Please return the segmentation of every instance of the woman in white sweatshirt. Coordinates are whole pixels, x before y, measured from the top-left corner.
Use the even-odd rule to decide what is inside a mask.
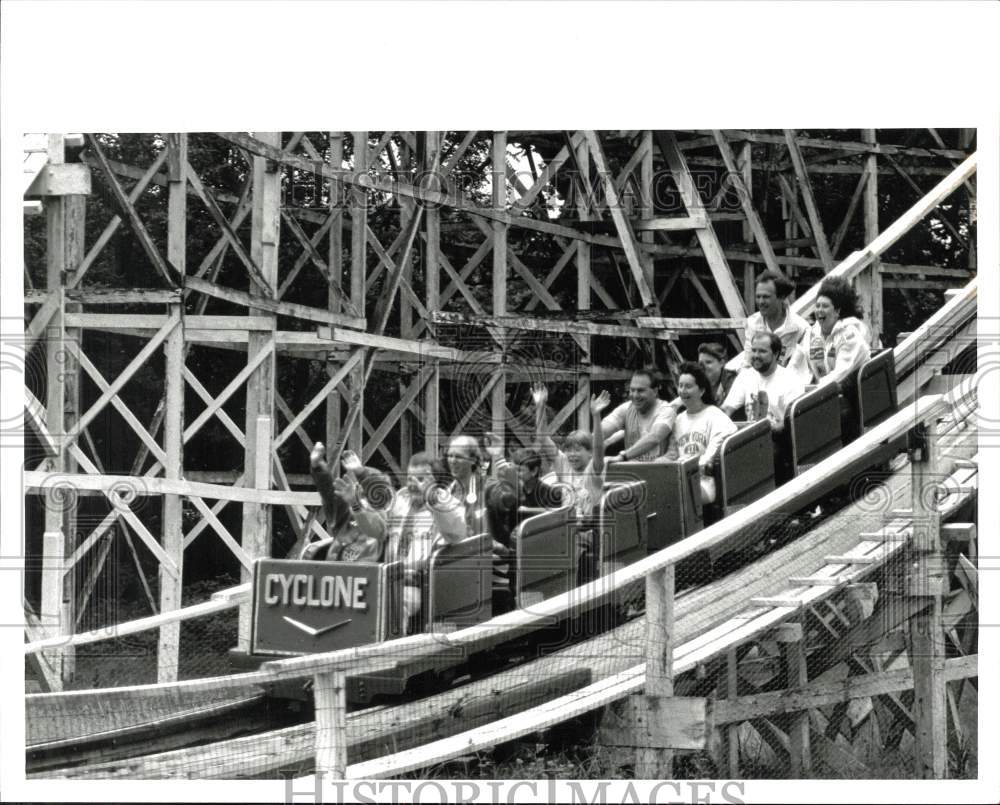
[[[858,296],[849,282],[841,278],[826,278],[821,284],[814,307],[815,322],[811,327],[804,342],[807,352],[809,367],[817,384],[842,380],[854,370],[860,367],[870,356],[869,335],[867,326],[861,320],[862,312],[859,305]]]
[[[711,383],[698,363],[687,362],[680,365],[677,385],[678,395],[686,409],[677,416],[671,436],[671,444],[667,454],[674,460],[683,460],[694,455],[699,456],[699,467],[701,471],[702,503],[713,503],[717,494],[711,469],[724,438],[737,430],[736,425],[716,406]]]

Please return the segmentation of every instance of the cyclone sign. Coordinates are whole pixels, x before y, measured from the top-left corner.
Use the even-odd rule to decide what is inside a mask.
[[[252,654],[282,655],[323,652],[374,642],[378,639],[379,594],[382,581],[379,564],[360,562],[321,562],[263,559],[256,562],[254,568]]]

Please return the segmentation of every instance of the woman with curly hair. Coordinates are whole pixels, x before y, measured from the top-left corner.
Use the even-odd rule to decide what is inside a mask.
[[[861,319],[862,314],[857,293],[848,281],[838,277],[830,277],[821,282],[814,308],[814,321],[804,341],[809,365],[816,383],[839,381],[858,368],[870,357],[868,329]]]

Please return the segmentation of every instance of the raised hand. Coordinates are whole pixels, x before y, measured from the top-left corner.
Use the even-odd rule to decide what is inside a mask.
[[[599,395],[592,395],[590,403],[590,409],[596,418],[610,405],[611,399],[607,390],[603,390]]]
[[[333,479],[333,484],[334,492],[349,505],[358,504],[358,483],[341,477]]]
[[[342,454],[341,459],[341,463],[345,471],[352,472],[356,472],[362,468],[362,463],[356,452],[349,450],[345,450]]]
[[[491,431],[484,434],[484,443],[485,449],[488,455],[495,459],[502,458],[503,454],[503,443],[499,436]]]
[[[314,445],[310,454],[310,468],[321,472],[326,472],[329,470],[326,457],[325,445],[321,442],[316,442]]]
[[[547,401],[548,394],[546,385],[540,382],[538,383],[533,383],[531,389],[532,399],[536,407],[544,406]]]

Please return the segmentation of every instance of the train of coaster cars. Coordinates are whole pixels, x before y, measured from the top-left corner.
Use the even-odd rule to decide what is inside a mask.
[[[724,441],[713,468],[717,492],[715,504],[702,505],[697,457],[665,463],[621,462],[611,467],[594,517],[582,522],[570,506],[541,511],[523,519],[512,536],[512,583],[516,607],[525,608],[618,569],[689,536],[764,495],[830,455],[894,413],[898,405],[893,351],[884,349],[842,382],[819,385],[789,405],[783,430],[774,436],[767,420],[744,424]],[[383,563],[261,559],[254,564],[253,623],[250,652],[230,651],[233,666],[246,669],[277,658],[342,649],[402,636],[403,563]],[[416,631],[449,631],[489,620],[492,616],[492,540],[484,533],[434,549],[421,579],[423,603]],[[429,682],[438,686],[467,672],[495,673],[516,655],[523,659],[532,648],[523,636],[458,661],[443,657],[400,663],[392,670],[348,677],[348,701],[363,705],[376,697],[426,691]],[[812,509],[861,479],[880,473],[888,462],[920,436],[914,431],[895,441],[877,446],[858,463],[805,489],[777,517],[789,518]],[[560,625],[538,630],[533,646],[554,646],[553,627],[579,639],[609,628],[642,611],[639,590],[626,603],[620,591],[587,603]],[[749,556],[774,537],[759,523],[719,545],[680,564],[678,582],[703,581],[742,552]],[[310,692],[299,683],[269,689],[275,696],[308,698]],[[581,555],[580,530],[590,531],[587,554]]]

